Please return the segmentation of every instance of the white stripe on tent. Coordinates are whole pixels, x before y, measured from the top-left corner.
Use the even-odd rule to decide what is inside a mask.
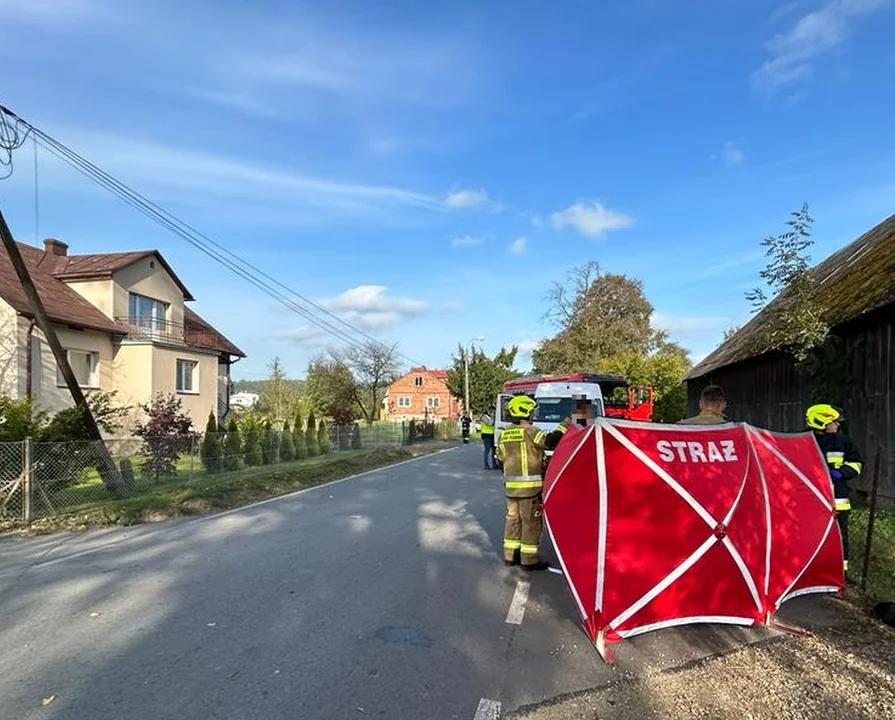
[[[667,588],[695,564],[717,541],[713,534],[690,556],[661,581],[625,611],[608,624],[613,628],[623,623],[640,610]]]
[[[760,613],[764,611],[754,580],[739,552],[729,539],[729,537],[725,537],[723,542],[738,567]],[[728,526],[741,500],[746,484],[748,480],[749,470],[751,466],[751,453],[747,457],[746,469],[737,496],[728,513],[723,520],[724,525]]]
[[[718,523],[708,511],[667,473],[609,423],[605,423],[606,429],[623,445],[681,496],[714,531]],[[609,625],[621,623],[643,607],[646,603],[665,589],[691,565],[692,556],[623,614],[621,620],[617,619]],[[760,613],[764,610],[753,579],[741,556],[729,539],[725,538],[724,544],[738,568]],[[742,495],[748,476],[749,460],[747,455],[747,466],[736,501],[732,505],[725,520],[725,525],[732,516]],[[713,534],[694,555],[698,553],[697,561],[716,540]],[[677,572],[685,565],[684,571]]]
[[[730,553],[741,573],[759,612],[763,612],[764,608],[762,604],[753,578],[740,554],[728,537],[724,537],[723,543]]]
[[[765,568],[764,587],[764,595],[767,596],[769,589],[771,566],[772,536],[772,522],[770,506],[770,497],[766,479],[762,465],[758,460],[757,452],[751,438],[755,431],[749,426],[745,426],[749,442],[750,454],[754,459],[760,476],[765,504],[766,536]]]
[[[602,422],[600,422],[597,430],[594,434],[595,438],[597,460],[599,504],[597,549],[597,571],[595,601],[595,606],[598,611],[602,611],[604,593],[605,555],[608,519],[608,488],[606,480],[606,464]]]
[[[717,523],[711,515],[671,476],[638,448],[615,428],[607,423],[606,429],[624,446],[680,495],[703,520],[710,527],[714,529]]]
[[[775,602],[775,608],[779,609],[780,605],[786,601],[788,593],[798,582],[819,553],[827,539],[833,526],[836,518],[834,514],[830,519],[821,540],[811,557],[799,573],[792,582],[781,595],[779,599]]]
[[[618,633],[621,637],[626,638],[662,629],[689,624],[707,623],[736,625],[745,626],[750,626],[755,624],[754,618],[749,618],[734,616],[689,616],[691,617],[680,618],[669,620],[642,626],[628,630],[618,631]]]
[[[837,592],[841,589],[837,586],[815,586],[813,587],[803,588],[790,594],[783,602],[786,602],[797,597],[811,594]]]
[[[543,502],[546,502],[553,490],[553,489],[561,476],[583,445],[587,438],[587,434],[593,431],[593,426],[588,429],[576,448],[571,454],[556,476],[557,480],[551,486],[543,498]]]
[[[561,553],[558,545],[555,541],[549,521],[545,512],[543,518],[556,554],[562,568],[564,576],[567,580],[578,609],[583,621],[586,622],[588,617],[587,613],[575,587],[574,583],[571,578],[567,570],[567,567]]]
[[[828,501],[812,482],[796,467],[784,456],[775,448],[766,441],[759,433],[755,433],[766,447],[792,472],[804,482],[827,509],[833,510],[833,506]]]

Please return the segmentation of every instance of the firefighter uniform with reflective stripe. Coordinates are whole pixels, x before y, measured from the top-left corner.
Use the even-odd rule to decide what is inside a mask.
[[[538,548],[542,531],[541,494],[543,487],[542,468],[546,437],[546,433],[529,424],[520,424],[504,429],[501,433],[497,449],[497,454],[503,465],[506,499],[506,521],[503,544],[506,562],[513,562],[519,553],[523,567],[541,564]]]
[[[845,436],[838,432],[834,433],[816,432],[815,436],[828,467],[833,483],[836,510],[843,541],[843,547],[845,562],[845,569],[848,569],[849,546],[848,535],[848,519],[851,508],[850,497],[850,481],[858,477],[862,469],[862,459],[853,443]]]

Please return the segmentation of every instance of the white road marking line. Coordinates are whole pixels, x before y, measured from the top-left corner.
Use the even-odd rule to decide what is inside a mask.
[[[497,701],[483,698],[480,701],[475,715],[473,720],[500,720],[501,703]]]
[[[524,616],[526,603],[529,595],[530,583],[525,581],[519,581],[516,588],[506,619],[506,624],[521,624]]]

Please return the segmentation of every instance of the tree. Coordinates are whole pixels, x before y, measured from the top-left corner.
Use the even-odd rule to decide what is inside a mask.
[[[303,422],[300,410],[296,412],[293,427],[293,442],[295,450],[295,457],[300,460],[305,459],[308,455]]]
[[[269,375],[263,387],[263,391],[259,403],[259,411],[277,424],[284,422],[292,413],[295,400],[294,384],[288,379],[280,361],[279,357],[275,357],[268,365]]]
[[[317,429],[316,420],[313,410],[309,413],[305,437],[305,443],[307,450],[307,455],[310,457],[316,457],[319,453],[319,448],[317,438]]]
[[[243,451],[246,466],[253,467],[263,464],[263,452],[261,434],[261,429],[256,418],[250,415],[245,424],[245,430],[243,436]]]
[[[724,331],[722,339],[722,342],[725,342],[735,335],[739,330],[739,326],[734,326]]]
[[[210,412],[206,427],[205,434],[201,450],[201,458],[203,466],[208,473],[212,474],[220,472],[222,468],[222,448],[221,435],[219,431],[218,423],[215,417],[214,412]]]
[[[269,420],[265,420],[261,429],[261,438],[262,462],[266,465],[275,462],[279,456],[277,445],[276,438]]]
[[[553,322],[558,329],[557,335],[545,341],[532,355],[535,372],[562,373],[594,369],[603,359],[615,357],[636,348],[647,355],[664,339],[664,334],[652,328],[650,322],[654,308],[644,295],[642,282],[622,274],[602,273],[597,262],[592,261],[569,272],[566,283],[555,283],[548,295],[549,307],[544,317]]]
[[[810,256],[807,252],[813,242],[810,231],[813,222],[808,205],[804,204],[800,210],[792,212],[787,224],[790,229],[774,237],[767,237],[761,242],[768,260],[766,266],[759,274],[767,289],[757,286],[746,294],[746,298],[753,306],[753,313],[767,307],[769,312],[773,309],[769,322],[764,324],[762,343],[765,349],[785,349],[799,362],[804,361],[813,349],[822,345],[828,336],[830,329],[823,319],[823,308],[817,307],[814,298],[814,280],[810,271]]]
[[[633,385],[651,385],[654,389],[654,406],[653,419],[657,422],[674,422],[686,417],[686,387],[682,380],[692,366],[688,351],[676,343],[663,340],[654,351],[648,354],[636,348],[602,360],[595,369],[597,372],[622,375]]]
[[[323,415],[332,419],[338,424],[350,424],[357,417],[357,383],[350,369],[342,363],[323,356],[318,356],[309,363],[304,387],[312,408]]]
[[[330,442],[327,427],[325,421],[321,419],[319,422],[319,427],[317,436],[319,452],[323,455],[330,453]]]
[[[280,459],[284,462],[288,462],[293,461],[296,457],[296,449],[292,432],[287,421],[286,422],[280,435]]]
[[[503,384],[519,375],[513,368],[518,349],[514,346],[502,349],[491,359],[482,351],[473,347],[469,357],[469,369],[470,411],[474,417],[492,409]],[[457,354],[453,358],[452,367],[447,370],[446,384],[451,395],[460,399],[465,398],[465,365],[466,349],[460,346]]]
[[[195,442],[197,435],[193,429],[192,421],[189,415],[183,411],[180,398],[172,394],[158,393],[149,404],[143,404],[139,407],[147,417],[136,424],[134,434],[143,439],[145,457],[141,469],[144,476],[158,478],[176,476],[176,462],[182,453],[190,450]]]
[[[354,423],[353,426],[351,440],[351,450],[358,450],[362,449],[362,443],[360,431],[360,427],[358,423]]]
[[[241,469],[244,464],[242,452],[242,445],[239,427],[234,416],[231,414],[224,442],[224,452],[223,465],[225,470],[230,471],[235,471]]]
[[[394,381],[398,374],[398,344],[387,345],[370,339],[361,345],[354,345],[338,350],[329,350],[332,360],[348,368],[354,381],[351,391],[361,417],[370,425],[378,419],[380,408],[388,386]]]

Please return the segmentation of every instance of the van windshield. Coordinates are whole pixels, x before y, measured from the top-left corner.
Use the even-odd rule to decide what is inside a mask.
[[[575,406],[575,400],[570,397],[538,397],[535,411],[533,419],[535,422],[550,423],[561,423],[565,418],[570,417]],[[603,416],[602,402],[596,398],[589,401],[593,408],[594,416]]]

